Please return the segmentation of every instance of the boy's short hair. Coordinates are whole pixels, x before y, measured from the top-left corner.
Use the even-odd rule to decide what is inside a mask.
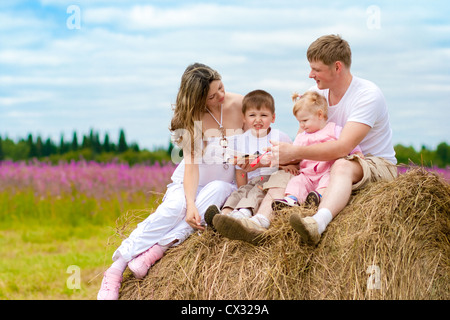
[[[275,106],[274,99],[271,94],[263,90],[254,90],[245,95],[243,99],[242,106],[242,111],[244,115],[247,109],[254,108],[258,110],[265,108],[269,109],[273,113],[275,113]]]
[[[309,62],[320,61],[329,66],[337,61],[341,61],[349,69],[351,65],[351,50],[348,42],[343,39],[338,35],[326,35],[319,38],[312,43],[309,47],[307,51],[307,58]]]

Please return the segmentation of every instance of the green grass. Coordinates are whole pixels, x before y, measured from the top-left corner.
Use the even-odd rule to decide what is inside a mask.
[[[113,199],[102,199],[88,198],[82,195],[67,195],[56,198],[36,198],[31,191],[12,194],[5,191],[0,193],[0,299],[95,299],[102,279],[103,272],[111,263],[111,255],[121,242],[115,235],[115,221],[129,210],[155,208],[161,197],[145,194],[135,194],[131,196],[124,193]],[[76,266],[73,271],[69,266]]]

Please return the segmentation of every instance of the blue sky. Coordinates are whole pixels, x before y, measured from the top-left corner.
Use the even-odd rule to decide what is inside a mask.
[[[226,90],[243,94],[255,89],[266,89],[275,97],[277,118],[275,126],[294,137],[299,125],[291,113],[290,93],[305,91],[315,83],[308,77],[309,65],[306,59],[306,51],[310,43],[323,34],[339,34],[350,43],[353,54],[352,74],[375,82],[382,90],[387,100],[393,132],[393,143],[434,148],[440,141],[449,143],[450,69],[450,2],[446,1],[264,1],[178,1],[52,0],[30,1],[1,1],[0,8],[0,137],[25,138],[30,133],[59,142],[62,133],[69,142],[75,130],[79,136],[93,129],[103,137],[107,131],[112,139],[117,139],[120,127],[124,129],[129,142],[137,142],[141,148],[151,149],[157,146],[167,146],[170,136],[168,128],[181,75],[187,65],[196,62],[206,63],[221,73]]]

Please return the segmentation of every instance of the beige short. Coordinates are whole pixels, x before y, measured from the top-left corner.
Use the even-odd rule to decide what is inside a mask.
[[[283,170],[278,170],[270,176],[269,180],[263,184],[263,189],[266,190],[272,188],[286,188],[287,185],[289,181],[292,177],[295,177],[293,175]]]
[[[344,158],[347,160],[354,161],[358,162],[361,166],[363,170],[363,178],[358,182],[353,185],[352,189],[356,190],[361,188],[372,182],[381,181],[390,181],[395,179],[398,174],[397,170],[397,166],[393,164],[387,160],[383,158],[369,155],[364,157],[363,159],[356,155],[350,155]]]
[[[353,185],[352,189],[356,190],[364,187],[371,182],[382,181],[390,181],[398,177],[397,166],[382,157],[377,157],[369,155],[365,156],[363,160],[357,155],[350,155],[344,158],[351,161],[357,161],[361,166],[363,170],[363,178],[358,182]],[[272,188],[286,188],[289,181],[293,176],[292,174],[288,173],[283,170],[279,170],[271,175],[269,181],[263,184],[263,189],[266,190]]]
[[[257,212],[262,201],[266,194],[266,190],[263,189],[263,185],[270,180],[270,175],[262,175],[264,176],[259,176],[252,179],[245,185],[242,186],[237,190],[231,193],[231,194],[227,199],[222,208],[229,208],[234,209],[247,208],[252,209],[253,212]]]

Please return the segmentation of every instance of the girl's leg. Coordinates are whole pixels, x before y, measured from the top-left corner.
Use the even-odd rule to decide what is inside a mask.
[[[329,182],[330,174],[329,172],[325,172],[319,179],[320,180],[316,180],[314,187],[308,194],[305,200],[305,203],[310,206],[314,206],[318,207],[324,194],[326,191]]]

